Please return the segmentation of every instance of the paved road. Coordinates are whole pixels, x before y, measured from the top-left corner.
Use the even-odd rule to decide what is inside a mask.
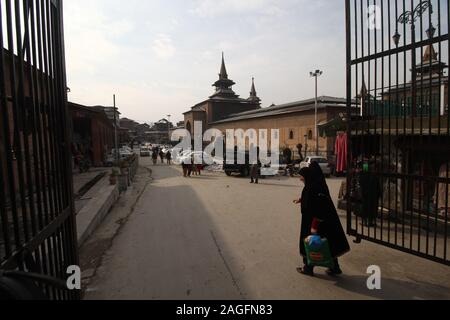
[[[341,260],[345,275],[337,279],[327,277],[322,270],[318,270],[317,278],[310,278],[297,274],[296,269],[300,264],[298,245],[300,217],[299,208],[292,204],[292,200],[299,196],[300,188],[297,179],[274,178],[263,181],[260,185],[250,185],[246,179],[227,177],[219,173],[208,173],[201,177],[182,178],[178,168],[160,166],[152,168],[154,181],[146,187],[133,209],[132,213],[112,240],[98,268],[91,279],[85,299],[432,299],[450,299],[450,268],[369,243],[353,245],[353,252]],[[366,270],[369,265],[380,265],[383,273],[382,291],[368,291],[366,284],[367,279]],[[114,225],[114,210],[98,235]],[[337,194],[340,180],[330,180],[331,189]],[[95,244],[97,240],[95,235],[90,244]]]

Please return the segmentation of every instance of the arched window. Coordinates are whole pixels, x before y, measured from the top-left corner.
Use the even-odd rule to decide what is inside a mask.
[[[295,139],[295,135],[293,130],[290,130],[289,137],[290,140],[294,140]]]
[[[308,138],[309,140],[313,140],[313,132],[314,131],[310,130],[308,132]]]
[[[186,125],[186,130],[192,134],[191,129],[192,131],[191,123],[188,121]]]

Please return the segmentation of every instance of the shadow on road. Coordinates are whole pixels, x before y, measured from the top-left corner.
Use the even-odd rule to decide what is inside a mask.
[[[414,295],[413,293],[419,290],[423,293],[424,291],[427,292],[427,299],[447,300],[447,298],[444,294],[440,295],[436,292],[446,292],[448,288],[428,283],[413,281],[415,282],[410,282],[399,280],[386,278],[382,278],[382,290],[369,290],[367,287],[368,276],[350,276],[344,275],[334,280],[336,286],[350,292],[359,294],[378,299],[391,300],[409,300],[426,299]]]
[[[296,238],[297,218],[284,220],[278,216],[279,209],[275,199],[290,200],[290,193],[281,189],[265,198],[266,190],[241,183],[232,183],[232,178],[211,174],[184,179],[178,167],[159,166],[154,172],[153,180],[114,241],[92,286],[93,290],[88,295],[88,299],[115,299],[236,300],[260,298],[277,299],[281,297],[289,299],[309,298],[350,297],[357,296],[361,299],[418,299],[425,298],[448,299],[448,288],[439,285],[411,280],[401,275],[402,280],[382,278],[382,291],[370,291],[366,285],[368,277],[358,271],[352,275],[344,275],[338,279],[319,274],[314,278],[305,278],[296,274]],[[264,205],[254,215],[237,213],[241,208],[245,211],[254,206],[251,201],[245,202],[247,198],[246,190],[254,190],[257,198],[264,199]],[[346,260],[359,267],[366,259],[355,260],[350,257]],[[99,248],[105,246],[99,239],[93,239]],[[221,194],[218,200],[212,200],[207,197]],[[225,186],[229,184],[239,189],[233,190]],[[89,256],[96,259],[95,252]],[[293,212],[297,209],[286,206]],[[286,227],[289,221],[293,227]]]
[[[249,293],[245,281],[241,276],[240,269],[235,263],[235,259],[222,234],[220,226],[216,225],[193,187],[189,185],[190,181],[203,179],[208,180],[214,177],[195,177],[188,179],[180,178],[180,172],[174,168],[161,166],[154,174],[154,180],[135,207],[134,212],[115,239],[113,245],[107,253],[103,264],[91,286],[95,290],[87,294],[87,299],[128,299],[163,300],[167,299],[184,300],[235,300],[246,299]]]

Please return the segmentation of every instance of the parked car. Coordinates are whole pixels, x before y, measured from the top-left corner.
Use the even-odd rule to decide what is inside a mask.
[[[204,165],[209,165],[214,163],[214,159],[211,156],[204,152],[192,151],[184,151],[175,159],[174,163],[179,165],[183,163],[184,162],[189,162],[191,159],[193,154],[194,156],[194,161],[196,164],[201,163]]]
[[[109,156],[108,154],[106,158],[105,165],[107,167],[113,167],[115,162],[115,158],[114,154],[109,154]]]
[[[110,167],[114,166],[114,165],[116,161],[116,152],[114,148],[109,155],[107,155],[105,163],[106,166]],[[134,152],[130,152],[126,147],[125,149],[121,148],[120,150],[119,148],[119,160],[121,161],[127,159],[135,154]]]
[[[124,153],[128,152],[130,153],[134,153],[132,148],[131,148],[128,146],[122,146],[120,150],[124,152]]]
[[[248,177],[250,174],[252,165],[250,163],[250,155],[249,151],[245,151],[245,163],[237,163],[238,155],[242,156],[242,153],[239,152],[235,154],[235,161],[232,163],[224,162],[223,169],[227,176],[231,176],[234,174],[238,174],[243,177]],[[260,173],[262,177],[269,177],[278,176],[281,169],[283,169],[283,165],[281,159],[279,164],[273,164],[271,163],[266,165],[262,165]]]
[[[332,166],[329,162],[327,158],[319,156],[313,156],[305,158],[305,161],[300,164],[300,169],[302,169],[306,167],[308,167],[314,162],[318,163],[326,177],[330,177],[332,174]]]
[[[172,150],[172,154],[173,160],[175,164],[181,164],[182,160],[181,159],[185,157],[188,153],[193,152],[189,150],[185,150],[180,152],[180,150]]]
[[[140,152],[140,156],[143,157],[151,157],[152,152],[151,151],[149,148],[145,147],[141,147]]]
[[[131,157],[136,154],[133,152],[131,152],[123,150],[123,151],[120,152],[120,159],[123,160],[127,159]]]
[[[129,153],[132,154],[134,153],[132,149],[128,147],[123,147],[119,148],[119,154],[123,153],[125,154]],[[114,155],[116,154],[116,149],[112,149],[111,154]]]

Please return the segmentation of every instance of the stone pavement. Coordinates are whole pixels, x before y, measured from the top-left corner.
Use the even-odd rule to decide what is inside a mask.
[[[112,168],[92,168],[89,172],[81,174],[75,172],[73,177],[75,198],[75,205],[77,225],[78,241],[80,247],[98,227],[103,221],[120,196],[118,184],[114,186],[110,185],[109,178]]]
[[[75,198],[75,210],[77,214],[88,202],[90,197],[85,197],[85,195],[90,189],[94,187],[94,185],[90,186],[91,182],[95,182],[96,177],[102,174],[108,175],[112,169],[110,168],[92,168],[86,173],[80,173],[77,171],[73,171],[73,187]],[[83,190],[86,186],[88,190]]]

